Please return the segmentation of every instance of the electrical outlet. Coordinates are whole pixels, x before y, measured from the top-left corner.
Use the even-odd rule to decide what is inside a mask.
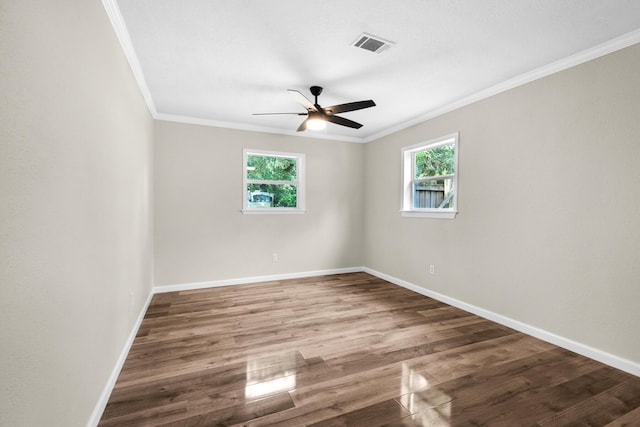
[[[277,262],[278,260],[278,255],[277,253],[273,253],[272,256],[272,260],[273,262]]]
[[[434,265],[430,265],[429,268],[429,273],[433,275],[435,275],[435,267]]]

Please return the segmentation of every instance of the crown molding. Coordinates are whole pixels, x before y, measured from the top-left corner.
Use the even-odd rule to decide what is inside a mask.
[[[362,138],[333,135],[320,131],[300,132],[274,128],[255,126],[246,124],[231,122],[221,121],[162,113],[156,113],[153,118],[157,120],[199,125],[238,130],[283,135],[315,139],[321,139],[333,141],[338,141],[358,143],[363,143],[366,141]]]
[[[425,113],[407,121],[391,127],[365,138],[363,142],[370,142],[381,138],[442,115],[498,94],[584,63],[633,45],[640,42],[640,29],[638,29],[570,56],[543,66],[500,83]]]
[[[241,130],[337,141],[361,143],[371,142],[479,101],[589,61],[630,46],[640,42],[640,29],[627,33],[608,41],[502,82],[430,111],[366,137],[351,137],[318,133],[303,133],[274,128],[254,126],[245,124],[158,113],[149,90],[134,48],[116,0],[102,0],[102,2],[150,112],[154,119],[159,120]]]
[[[153,118],[157,115],[157,113],[153,99],[146,82],[142,68],[139,62],[128,31],[116,0],[102,0],[103,5],[122,48],[142,95]]]

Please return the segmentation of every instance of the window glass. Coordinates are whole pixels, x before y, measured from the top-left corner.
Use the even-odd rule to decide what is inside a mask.
[[[265,208],[274,207],[282,207],[293,208],[297,207],[297,188],[295,185],[283,184],[248,184],[247,189],[249,207],[261,207]]]
[[[248,179],[263,180],[273,180],[296,181],[296,170],[297,158],[282,157],[261,155],[249,154],[247,157],[247,175]]]
[[[425,208],[448,209],[453,207],[454,184],[453,179],[449,178],[445,179],[432,181],[425,181],[414,183],[414,199],[413,208]]]
[[[454,218],[457,211],[458,134],[453,134],[444,137],[407,147],[402,148],[402,159],[403,187],[401,212],[403,216],[439,218]]]
[[[285,153],[244,149],[243,205],[243,213],[304,213],[304,155],[295,153]]]
[[[454,158],[455,148],[454,144],[449,144],[427,150],[416,152],[415,155],[415,178],[420,178],[452,174],[454,173]]]

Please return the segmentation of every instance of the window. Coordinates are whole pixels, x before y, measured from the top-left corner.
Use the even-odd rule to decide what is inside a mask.
[[[457,213],[458,135],[457,133],[430,141],[402,148],[402,168],[403,172],[402,189],[402,203],[401,212],[403,216],[453,219]]]
[[[244,161],[243,196],[243,213],[304,213],[304,154],[287,153],[253,150],[243,149]]]

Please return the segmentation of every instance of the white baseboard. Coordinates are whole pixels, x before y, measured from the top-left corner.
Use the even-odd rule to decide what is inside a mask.
[[[572,340],[476,306],[427,289],[367,267],[352,267],[346,268],[261,276],[257,276],[233,279],[162,286],[157,286],[152,289],[154,293],[181,291],[261,282],[266,281],[282,280],[316,276],[357,272],[365,272],[418,293],[432,298],[524,333],[619,369],[640,377],[640,364]]]
[[[364,267],[352,267],[348,268],[342,268],[272,275],[213,281],[190,283],[153,287],[135,323],[124,347],[92,413],[86,427],[96,427],[98,424],[103,413],[121,370],[154,294],[161,293],[217,287],[261,282],[266,281],[282,280],[317,276],[358,272],[364,271]]]
[[[100,420],[124,363],[146,313],[154,293],[150,292],[138,316],[130,334],[119,356],[115,366],[103,390],[87,424],[87,427],[96,427]]]
[[[182,291],[269,281],[358,272],[365,272],[397,285],[503,325],[611,366],[640,377],[640,364],[535,327],[513,319],[421,287],[411,283],[366,267],[343,268],[271,275],[212,281],[160,286],[154,286],[143,307],[113,370],[86,427],[94,427],[98,424],[126,358],[154,294],[178,291]]]
[[[366,267],[364,266],[363,271],[392,283],[466,311],[550,343],[624,371],[640,377],[640,364],[555,334],[513,319],[441,294],[424,288],[411,283]]]
[[[257,276],[241,278],[212,281],[188,283],[162,286],[154,286],[153,293],[161,293],[192,290],[224,286],[236,285],[289,279],[347,273],[360,272],[364,271],[364,267],[351,267],[347,268],[343,268],[313,271],[290,273],[261,276]]]

